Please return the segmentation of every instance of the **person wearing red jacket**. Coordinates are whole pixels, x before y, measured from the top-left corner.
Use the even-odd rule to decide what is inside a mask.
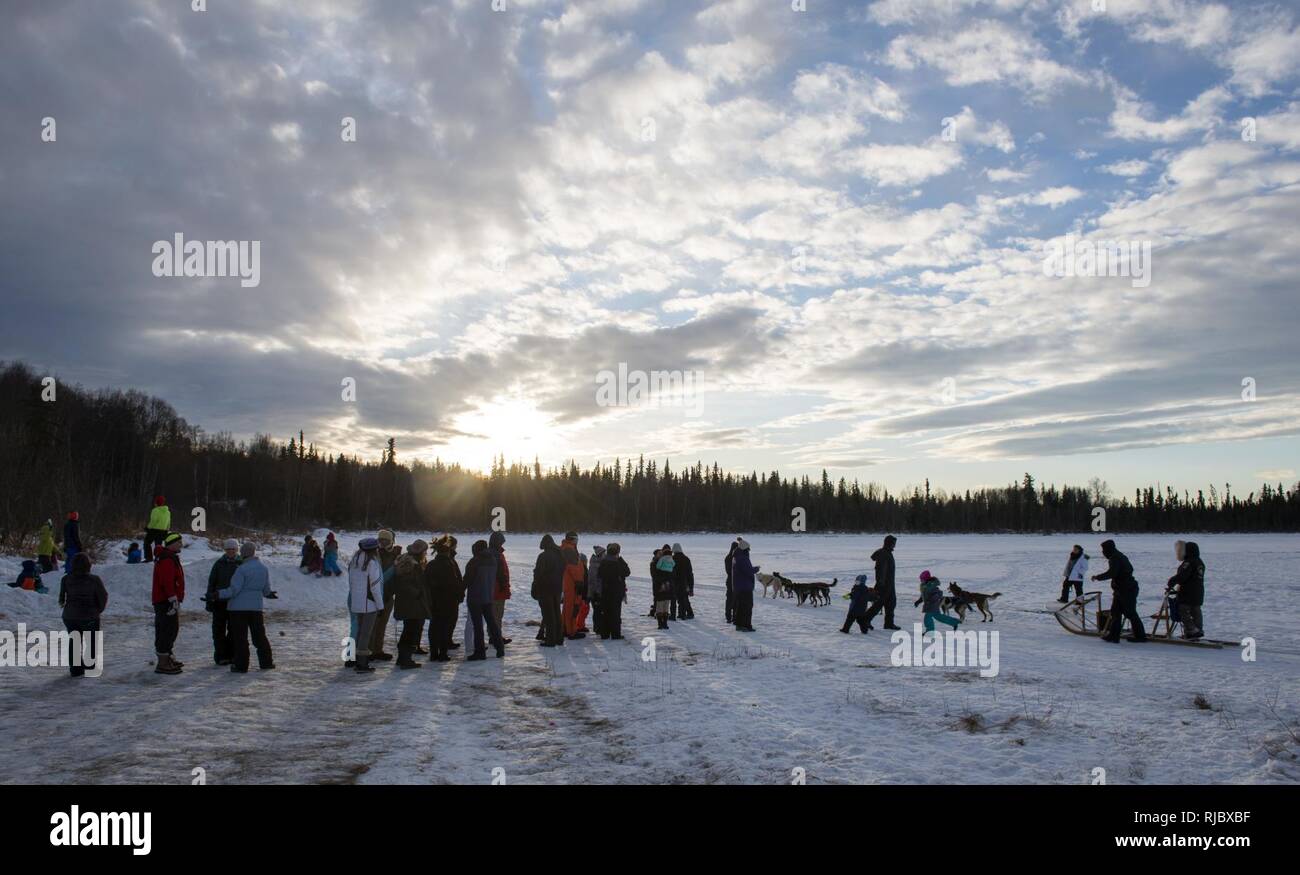
[[[566,639],[573,640],[585,637],[586,631],[585,621],[589,610],[584,597],[586,581],[586,567],[577,549],[578,535],[570,530],[561,545],[561,551],[564,561],[563,584],[563,631]]]
[[[489,548],[495,555],[497,562],[497,579],[494,593],[493,610],[498,629],[502,631],[504,643],[509,644],[512,639],[504,636],[503,620],[505,607],[505,602],[511,598],[510,579],[509,570],[504,551],[505,536],[503,532],[493,531],[489,538]]]
[[[183,664],[175,659],[172,651],[179,631],[179,606],[185,596],[185,581],[184,570],[179,557],[183,544],[181,535],[173,532],[165,536],[163,543],[164,549],[153,570],[152,599],[155,617],[155,649],[157,657],[156,673],[169,674],[180,674]]]

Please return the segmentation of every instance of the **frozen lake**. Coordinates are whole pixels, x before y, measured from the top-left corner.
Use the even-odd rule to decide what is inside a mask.
[[[1088,783],[1100,767],[1109,783],[1297,782],[1297,699],[1300,538],[1283,535],[1194,535],[1207,566],[1206,635],[1219,640],[1255,639],[1258,658],[1245,662],[1239,649],[1204,650],[1168,645],[1108,644],[1064,632],[1050,615],[1069,548],[1077,541],[1092,555],[1092,574],[1105,569],[1097,533],[1073,536],[901,535],[897,548],[898,622],[908,631],[921,615],[912,605],[921,569],[980,592],[1000,592],[993,623],[968,623],[964,628],[999,632],[999,673],[983,678],[974,667],[895,666],[886,632],[839,634],[853,575],[868,572],[880,535],[749,535],[754,563],[797,580],[840,578],[829,607],[797,606],[789,600],[756,599],[753,634],[739,633],[722,621],[723,559],[731,538],[712,534],[583,536],[579,548],[618,540],[633,571],[622,642],[588,637],[558,650],[540,650],[532,640],[539,613],[528,592],[538,535],[507,534],[514,593],[506,611],[507,659],[397,671],[384,664],[367,678],[340,667],[340,639],[348,632],[343,581],[301,576],[289,541],[268,557],[280,599],[268,604],[267,619],[278,670],[239,677],[213,665],[207,619],[199,601],[215,553],[202,541],[183,553],[190,582],[176,654],[188,665],[177,678],[154,675],[148,566],[98,565],[109,591],[104,677],[74,681],[57,668],[0,668],[0,732],[34,742],[8,746],[0,755],[0,776],[7,782],[188,782],[198,766],[211,782],[488,782],[499,768],[510,783],[789,782],[799,769],[809,783]],[[695,620],[659,633],[647,616],[649,553],[664,542],[681,542],[696,570]],[[1149,617],[1176,565],[1172,535],[1114,536],[1143,585],[1139,612]],[[0,586],[0,629],[58,628],[57,575],[47,575],[48,597]],[[0,572],[12,580],[19,561],[0,556]],[[646,637],[654,638],[656,659],[643,661]],[[348,552],[360,535],[344,533],[339,540]],[[473,538],[460,535],[462,565]],[[398,533],[400,544],[429,534]]]

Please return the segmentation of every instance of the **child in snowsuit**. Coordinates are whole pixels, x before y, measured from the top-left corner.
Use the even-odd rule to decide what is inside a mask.
[[[42,572],[50,572],[55,570],[57,566],[57,561],[60,557],[60,552],[54,542],[53,527],[52,520],[48,519],[39,529],[38,540],[37,558]]]
[[[40,575],[37,569],[37,564],[35,560],[24,560],[20,571],[15,582],[10,584],[11,587],[42,593],[48,592],[47,588],[42,584]]]
[[[310,574],[316,576],[321,576],[322,568],[322,551],[319,543],[311,539],[305,549],[305,559],[306,563],[304,573]]]
[[[343,573],[338,564],[338,558],[339,546],[333,532],[329,532],[325,541],[323,552],[323,576],[339,576]]]
[[[847,616],[840,631],[846,634],[850,632],[852,624],[856,622],[864,635],[872,628],[868,623],[866,618],[871,598],[872,591],[867,585],[867,576],[864,574],[856,576],[855,583],[849,594],[850,604]]]
[[[955,629],[959,626],[959,621],[943,613],[942,608],[943,595],[938,578],[933,576],[926,570],[920,574],[920,588],[921,596],[914,604],[920,606],[923,602],[924,622],[924,629],[928,632],[935,631],[934,622],[941,622]]]
[[[143,560],[143,554],[139,543],[132,542],[126,550],[126,560],[128,564],[140,564]]]

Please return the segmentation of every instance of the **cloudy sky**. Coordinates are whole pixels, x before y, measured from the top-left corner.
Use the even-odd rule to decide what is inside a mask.
[[[390,434],[403,454],[486,466],[492,457],[586,464],[634,454],[781,472],[962,488],[1007,482],[1026,470],[1057,484],[1102,476],[1117,490],[1157,481],[1185,488],[1228,481],[1243,493],[1263,479],[1294,481],[1300,463],[1300,13],[1294,4],[1132,0],[809,0],[800,12],[787,0],[316,0],[209,0],[199,12],[186,0],[16,0],[0,13],[0,295],[5,315],[0,354],[87,386],[134,387],[163,397],[210,432],[306,434],[323,447],[375,457]],[[260,241],[260,285],[225,277],[155,277],[153,244],[180,234],[194,241]],[[1045,244],[1067,236],[1151,247],[1149,285],[1124,276],[1044,275]],[[599,374],[622,364],[631,372],[678,371],[695,379],[695,392],[646,405],[601,404]]]

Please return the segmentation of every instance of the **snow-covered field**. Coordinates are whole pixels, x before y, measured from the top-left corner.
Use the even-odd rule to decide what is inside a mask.
[[[838,633],[848,603],[840,598],[881,538],[855,535],[757,535],[752,538],[754,562],[800,580],[840,578],[829,607],[798,607],[790,600],[756,599],[753,634],[739,633],[723,622],[723,557],[730,539],[720,535],[601,535],[600,543],[618,539],[633,570],[622,642],[587,638],[554,650],[538,649],[528,622],[540,615],[527,593],[538,536],[513,533],[506,544],[516,591],[506,610],[507,658],[467,664],[460,649],[450,663],[401,672],[384,663],[369,677],[342,668],[340,643],[347,631],[344,580],[307,578],[297,571],[297,547],[287,542],[268,557],[280,599],[268,603],[267,621],[278,669],[239,676],[212,664],[208,617],[199,601],[215,551],[198,541],[182,554],[190,581],[176,654],[187,666],[179,677],[153,674],[150,566],[97,565],[109,591],[103,677],[72,680],[64,668],[0,668],[0,781],[186,783],[200,766],[209,782],[488,783],[501,768],[508,783],[782,783],[801,770],[809,783],[1086,783],[1103,767],[1108,783],[1298,782],[1299,582],[1300,543],[1293,535],[1198,536],[1207,564],[1206,632],[1209,638],[1258,641],[1257,660],[1244,662],[1239,649],[1204,650],[1168,645],[1109,644],[1065,633],[1050,615],[1068,547],[1077,540],[1093,555],[1093,572],[1104,570],[1096,536],[903,536],[898,546],[899,624],[911,630],[916,577],[922,568],[981,592],[1000,591],[994,623],[968,627],[1000,632],[999,675],[983,679],[976,668],[893,667],[888,633]],[[695,563],[697,620],[658,633],[647,616],[649,552],[666,541],[680,541]],[[1174,562],[1171,536],[1118,536],[1142,583],[1141,613],[1152,614]],[[0,586],[0,629],[60,629],[56,574],[49,574],[49,596]],[[0,556],[0,576],[12,581],[19,559]],[[643,662],[643,637],[655,636],[657,660]],[[346,555],[361,535],[340,536]],[[428,533],[398,533],[402,544]]]

